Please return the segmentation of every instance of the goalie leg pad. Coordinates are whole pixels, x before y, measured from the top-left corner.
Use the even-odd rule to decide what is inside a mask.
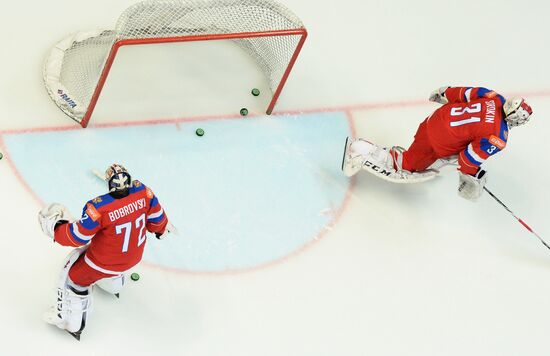
[[[69,277],[69,270],[85,251],[87,246],[81,248],[75,249],[67,256],[59,277],[57,292],[54,304],[49,311],[44,314],[44,320],[48,323],[56,326],[61,329],[65,329],[71,333],[79,335],[83,330],[91,310],[92,301],[91,296],[91,288],[86,286],[80,286],[72,282]]]
[[[117,276],[109,278],[104,278],[96,282],[95,285],[96,285],[100,288],[108,293],[115,295],[119,294],[121,292],[125,282],[125,276],[122,274]]]
[[[439,171],[443,168],[448,166],[456,168],[458,168],[458,156],[454,155],[455,156],[451,156],[437,159],[437,160],[428,167],[428,169]]]
[[[395,166],[400,167],[402,163],[403,148],[396,146],[390,149],[378,146],[374,146],[377,147],[368,156],[363,165],[363,169],[370,173],[390,182],[402,184],[417,183],[425,182],[434,178],[437,176],[438,172],[433,170],[428,170],[417,172],[411,172],[401,169],[396,169]]]
[[[356,174],[360,171],[364,160],[360,154],[353,154],[352,147],[351,147],[354,142],[354,140],[347,136],[345,143],[344,151],[342,161],[342,166],[341,168],[343,172],[347,177],[351,177]]]

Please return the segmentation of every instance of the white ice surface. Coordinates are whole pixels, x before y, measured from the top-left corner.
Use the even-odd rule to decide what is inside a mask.
[[[0,161],[0,214],[3,228],[0,240],[0,268],[2,279],[0,331],[0,355],[123,355],[127,354],[210,355],[549,355],[547,336],[550,329],[550,252],[487,195],[475,204],[460,200],[455,192],[458,179],[452,173],[427,185],[395,186],[363,174],[357,177],[350,202],[333,230],[308,249],[276,265],[245,273],[215,275],[174,273],[141,266],[142,281],[130,284],[120,301],[96,292],[96,311],[80,343],[41,321],[41,314],[48,305],[60,262],[68,250],[54,245],[42,236],[35,218],[39,206],[4,160]],[[487,163],[490,188],[545,238],[550,239],[547,140],[550,135],[550,92],[548,26],[549,3],[545,1],[376,1],[344,0],[330,3],[308,0],[285,0],[306,24],[310,35],[277,107],[279,111],[349,108],[358,133],[382,144],[409,144],[418,123],[436,106],[429,103],[399,106],[396,102],[425,100],[431,90],[442,85],[484,85],[505,94],[520,93],[528,98],[535,112],[531,123],[512,132],[508,149]],[[26,1],[5,3],[0,18],[3,49],[0,61],[0,130],[71,125],[71,121],[50,102],[41,82],[42,61],[50,46],[70,32],[99,27],[112,27],[118,14],[133,1]],[[213,115],[229,106],[225,99],[211,101]],[[109,122],[108,107],[98,107],[100,123]]]

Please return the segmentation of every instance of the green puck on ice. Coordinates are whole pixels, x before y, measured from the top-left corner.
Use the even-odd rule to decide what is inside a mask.
[[[0,155],[0,161],[3,157],[3,154],[1,152]]]
[[[199,136],[203,136],[204,134],[204,130],[200,128],[199,127],[196,131],[196,135]]]
[[[246,108],[242,108],[240,111],[240,113],[243,117],[244,116],[248,115],[248,110]]]
[[[137,281],[141,278],[140,277],[138,273],[132,273],[130,277],[132,279],[130,280]]]
[[[253,88],[251,92],[253,96],[259,96],[260,94],[260,90],[256,88]]]

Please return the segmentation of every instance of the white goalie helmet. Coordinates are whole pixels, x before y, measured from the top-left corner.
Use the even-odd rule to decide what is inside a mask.
[[[522,97],[514,97],[507,100],[506,101],[503,107],[504,112],[506,116],[505,118],[510,128],[522,125],[529,121],[532,112],[531,108]]]

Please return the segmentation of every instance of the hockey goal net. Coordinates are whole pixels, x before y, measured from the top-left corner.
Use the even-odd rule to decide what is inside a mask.
[[[231,39],[253,58],[268,80],[273,96],[265,113],[271,113],[307,36],[307,32],[300,19],[285,7],[271,0],[150,0],[135,4],[124,11],[118,20],[114,30],[100,30],[76,33],[69,36],[56,44],[45,61],[44,70],[44,80],[46,88],[51,98],[62,111],[83,126],[87,126],[119,48],[125,45],[139,45],[159,43]]]

